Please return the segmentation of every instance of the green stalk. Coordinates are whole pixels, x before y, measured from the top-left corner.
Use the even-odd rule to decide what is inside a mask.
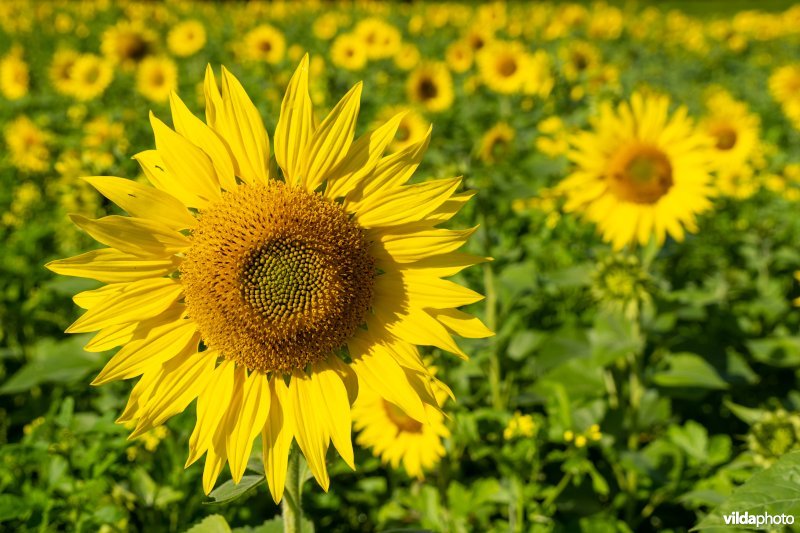
[[[291,449],[288,461],[288,465],[282,504],[282,513],[284,529],[284,533],[302,533],[303,512],[302,507],[302,488],[305,476],[301,473],[301,459],[299,451],[296,446]]]

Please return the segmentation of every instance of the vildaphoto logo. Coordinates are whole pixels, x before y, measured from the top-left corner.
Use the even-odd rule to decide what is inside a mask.
[[[748,512],[741,513],[737,511],[722,516],[726,525],[753,525],[757,526],[772,525],[790,525],[794,524],[794,516],[785,514],[775,515],[771,515],[765,512],[760,514],[751,514]]]

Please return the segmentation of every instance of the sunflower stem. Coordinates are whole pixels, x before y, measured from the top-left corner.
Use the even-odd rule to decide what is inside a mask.
[[[284,496],[282,503],[282,513],[284,529],[284,533],[302,533],[303,529],[302,490],[305,476],[301,473],[302,463],[299,450],[293,446],[289,455]]]

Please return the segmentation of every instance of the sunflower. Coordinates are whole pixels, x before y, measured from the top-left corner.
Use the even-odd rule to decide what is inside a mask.
[[[286,42],[283,33],[271,25],[266,24],[262,24],[251,30],[245,35],[243,44],[244,56],[248,59],[255,61],[263,61],[272,64],[277,64],[283,60],[286,50]]]
[[[115,64],[119,64],[126,70],[132,70],[135,65],[154,52],[156,37],[154,33],[138,24],[127,21],[122,21],[104,31],[101,40],[101,50],[104,56]]]
[[[356,71],[365,67],[368,59],[360,38],[353,34],[349,33],[345,33],[336,37],[331,46],[330,54],[332,63],[336,66],[349,70]]]
[[[69,91],[77,100],[87,101],[95,99],[103,93],[112,81],[113,77],[113,68],[108,61],[99,56],[92,54],[81,54],[75,61],[69,71],[69,76],[71,80],[69,86]]]
[[[706,100],[706,107],[710,113],[700,123],[700,128],[713,138],[714,142],[712,153],[714,160],[714,165],[720,174],[738,174],[750,161],[759,147],[760,118],[748,110],[747,105],[734,99],[731,95],[724,91],[718,90],[711,93]]]
[[[74,94],[73,88],[72,69],[80,54],[73,50],[65,49],[57,51],[54,55],[48,72],[50,79],[57,92],[66,95]]]
[[[379,114],[379,120],[381,124],[395,116],[401,116],[394,138],[387,149],[390,153],[397,152],[403,150],[424,139],[429,133],[431,126],[429,122],[418,112],[410,107],[400,106],[390,106],[382,110]]]
[[[491,90],[501,93],[508,94],[520,91],[525,83],[528,70],[527,65],[529,61],[528,55],[523,45],[516,41],[493,41],[482,49],[477,55],[478,68],[482,80]]]
[[[592,120],[593,131],[578,133],[570,138],[571,150],[567,156],[579,167],[560,184],[560,189],[568,195],[565,211],[579,211],[587,219],[597,224],[604,239],[618,249],[629,243],[647,244],[652,235],[662,245],[667,233],[677,240],[682,240],[685,230],[696,231],[695,215],[710,207],[710,150],[713,140],[696,130],[683,107],[669,117],[669,98],[657,95],[645,96],[638,92],[633,94],[630,104],[623,101],[615,111],[607,101],[601,106],[599,115]]]
[[[175,25],[169,32],[167,38],[167,44],[170,51],[178,57],[187,57],[196,53],[205,46],[206,40],[206,33],[205,28],[202,23],[196,20],[188,20]]]
[[[379,457],[384,464],[390,464],[392,468],[397,469],[401,463],[407,474],[420,480],[424,479],[424,471],[433,469],[445,454],[445,449],[441,441],[450,436],[450,432],[446,426],[444,416],[440,410],[430,405],[425,406],[427,420],[422,422],[405,413],[402,408],[387,400],[367,384],[361,388],[352,410],[354,429],[360,432],[356,438],[356,443],[365,448],[371,448],[375,456]],[[434,382],[430,384],[435,392],[437,401],[443,404],[448,394]]]
[[[600,65],[600,54],[597,48],[593,45],[587,42],[581,41],[572,41],[568,45],[563,47],[559,50],[559,54],[562,61],[562,67],[563,73],[567,80],[574,82],[579,79],[581,75],[596,68]]]
[[[448,67],[453,71],[459,73],[465,72],[472,67],[474,56],[473,49],[466,40],[459,40],[451,43],[447,48],[445,52],[445,57]]]
[[[90,219],[73,214],[72,221],[108,247],[47,265],[56,273],[96,279],[109,285],[76,295],[75,301],[88,311],[66,330],[71,333],[98,332],[85,348],[95,352],[122,346],[92,383],[97,384],[141,376],[119,421],[137,421],[133,438],[163,423],[197,398],[197,423],[190,439],[187,466],[206,454],[202,485],[208,494],[227,461],[236,484],[242,479],[254,438],[261,433],[266,477],[275,501],[282,498],[290,446],[295,439],[317,481],[326,491],[329,485],[325,456],[331,441],[347,464],[354,468],[350,408],[359,391],[369,386],[420,423],[429,420],[427,405],[438,409],[430,371],[421,359],[416,345],[432,345],[465,357],[451,335],[477,338],[492,335],[478,319],[455,308],[481,300],[482,296],[444,278],[484,259],[455,252],[475,230],[440,229],[474,194],[457,192],[460,177],[405,185],[420,162],[430,136],[394,155],[381,155],[394,136],[400,116],[353,141],[362,87],[359,82],[317,126],[308,92],[309,61],[306,55],[289,82],[274,136],[274,163],[262,118],[236,78],[223,68],[221,91],[210,68],[205,83],[207,125],[195,117],[173,92],[170,101],[175,131],[151,114],[157,149],[135,155],[152,187],[112,176],[85,179],[130,215]]]
[[[769,78],[769,89],[775,100],[782,104],[794,100],[800,100],[800,63],[783,66],[777,69]]]
[[[492,163],[507,158],[512,150],[512,143],[515,137],[515,131],[510,125],[505,122],[500,122],[491,127],[482,137],[478,149],[478,157],[483,161],[487,163]]]
[[[22,58],[21,49],[15,48],[7,55],[0,60],[0,92],[7,100],[17,100],[27,95],[29,88],[29,69],[27,64]]]
[[[423,64],[410,74],[406,84],[406,90],[409,100],[422,105],[429,111],[434,112],[444,111],[452,105],[454,97],[452,78],[448,69],[443,63],[436,62]]]
[[[418,49],[414,44],[407,43],[402,45],[394,56],[394,62],[396,66],[402,70],[408,71],[419,64],[421,55]]]
[[[177,88],[177,68],[174,62],[170,59],[166,57],[149,57],[141,62],[137,70],[137,90],[148,99],[155,102],[166,102],[171,92]]]
[[[374,60],[388,58],[397,53],[400,49],[402,44],[400,32],[392,25],[379,18],[372,17],[360,20],[352,32],[361,40],[361,45],[364,49],[368,59]]]
[[[4,128],[4,139],[7,147],[10,160],[12,165],[21,171],[30,173],[47,171],[50,167],[50,160],[51,156],[49,148],[54,139],[53,134],[40,128],[29,118],[23,115],[8,123]]]

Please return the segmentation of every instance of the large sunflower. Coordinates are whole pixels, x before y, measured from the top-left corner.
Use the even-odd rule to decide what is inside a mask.
[[[317,127],[308,90],[308,56],[290,79],[274,137],[274,165],[262,120],[240,83],[223,68],[221,90],[209,68],[205,82],[207,124],[193,116],[174,92],[170,100],[175,130],[151,115],[157,148],[135,156],[153,187],[117,177],[93,177],[86,180],[130,215],[89,219],[73,214],[72,221],[108,247],[47,265],[60,274],[93,278],[109,285],[76,295],[75,302],[87,310],[67,332],[98,332],[85,348],[95,352],[122,346],[92,383],[96,384],[141,376],[119,421],[136,421],[135,438],[183,410],[197,397],[197,423],[190,439],[187,466],[206,454],[203,485],[208,494],[227,461],[235,483],[242,478],[254,438],[261,433],[266,476],[275,501],[282,499],[290,445],[296,440],[319,484],[327,490],[329,482],[325,459],[331,440],[348,466],[354,467],[350,409],[361,384],[370,386],[416,421],[427,421],[426,404],[438,409],[431,376],[415,345],[435,346],[465,357],[451,336],[484,337],[492,334],[478,319],[454,308],[481,300],[480,294],[443,279],[483,259],[456,252],[474,230],[438,229],[462,207],[474,193],[457,193],[459,177],[407,185],[427,146],[429,137],[393,155],[382,156],[402,117],[397,117],[353,141],[362,84],[352,88]]]
[[[568,195],[565,211],[579,211],[589,220],[597,224],[602,236],[617,249],[636,241],[645,245],[653,235],[660,245],[668,232],[675,240],[682,240],[685,229],[696,231],[695,215],[710,207],[711,188],[709,170],[712,139],[696,130],[683,106],[670,117],[668,97],[634,93],[629,104],[623,101],[615,111],[607,102],[601,107],[599,115],[592,121],[593,131],[579,133],[570,138],[571,149],[567,156],[577,165],[577,169],[560,184],[560,189]]]

